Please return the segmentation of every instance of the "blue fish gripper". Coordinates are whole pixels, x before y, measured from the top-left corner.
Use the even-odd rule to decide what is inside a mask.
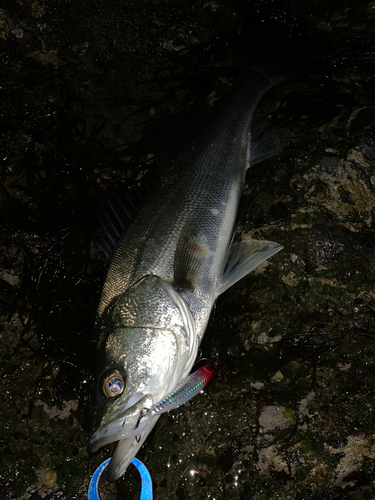
[[[153,500],[152,482],[150,474],[147,468],[139,459],[133,458],[132,463],[138,470],[140,474],[141,478],[141,489],[140,500]],[[102,462],[96,470],[93,475],[90,482],[88,492],[88,500],[100,500],[99,489],[99,481],[101,476],[111,459],[110,458]]]

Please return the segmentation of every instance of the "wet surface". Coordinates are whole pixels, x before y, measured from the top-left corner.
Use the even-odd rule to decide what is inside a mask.
[[[292,130],[297,138],[278,157],[250,170],[238,218],[237,238],[268,238],[283,244],[285,249],[219,299],[202,345],[203,355],[219,362],[217,375],[205,392],[161,419],[138,456],[151,471],[156,499],[371,499],[375,497],[375,361],[374,230],[375,198],[374,86],[375,62],[374,2],[293,2],[251,2],[250,11],[296,41],[307,36],[322,49],[323,57],[293,73],[287,81],[268,92],[259,110],[270,124]],[[142,129],[156,118],[192,107],[211,108],[225,93],[237,73],[239,4],[231,2],[158,2],[5,2],[0,11],[1,95],[1,177],[0,366],[0,499],[85,498],[90,477],[99,463],[113,452],[110,446],[92,456],[87,453],[93,348],[90,335],[105,268],[96,231],[95,206],[102,190],[151,186],[155,165],[141,137]],[[102,481],[102,499],[138,499],[139,473],[131,469],[115,486]]]

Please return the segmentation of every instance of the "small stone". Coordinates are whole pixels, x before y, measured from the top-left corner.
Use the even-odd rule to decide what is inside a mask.
[[[55,470],[51,470],[47,472],[44,479],[44,485],[49,488],[50,488],[56,483],[57,475],[56,471]]]
[[[274,382],[281,382],[283,379],[284,378],[282,373],[280,370],[278,371],[271,377],[271,381]]]

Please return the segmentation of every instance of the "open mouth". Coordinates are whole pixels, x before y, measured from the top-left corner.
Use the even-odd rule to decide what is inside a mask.
[[[122,411],[114,419],[98,429],[91,437],[89,443],[89,450],[93,453],[105,445],[128,438],[134,438],[141,433],[146,426],[148,414],[148,411],[152,404],[152,399],[150,395],[138,394],[132,397]]]
[[[103,446],[118,441],[118,443],[113,455],[106,469],[105,474],[108,481],[115,481],[124,474],[128,466],[136,455],[154,426],[160,415],[153,415],[149,412],[152,405],[152,399],[150,395],[141,393],[136,393],[129,401],[122,411],[111,421],[96,431],[91,438],[89,442],[89,449],[93,454]]]
[[[106,469],[105,474],[107,480],[113,482],[120,478],[126,471],[132,460],[136,455],[159,418],[159,416],[157,415],[146,421],[143,427],[143,432],[137,435],[120,440]]]

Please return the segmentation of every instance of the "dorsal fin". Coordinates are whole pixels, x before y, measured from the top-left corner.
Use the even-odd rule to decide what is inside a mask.
[[[159,165],[163,166],[175,158],[189,140],[200,130],[203,125],[205,118],[201,112],[188,112],[183,115],[175,115],[161,119],[147,126],[143,133],[143,138],[149,146]]]
[[[132,191],[133,196],[131,196],[125,191],[118,193],[104,194],[100,196],[98,200],[97,215],[100,223],[97,228],[102,240],[101,247],[107,261],[108,261],[122,233],[135,216],[147,197],[149,192],[142,194],[134,188]]]

